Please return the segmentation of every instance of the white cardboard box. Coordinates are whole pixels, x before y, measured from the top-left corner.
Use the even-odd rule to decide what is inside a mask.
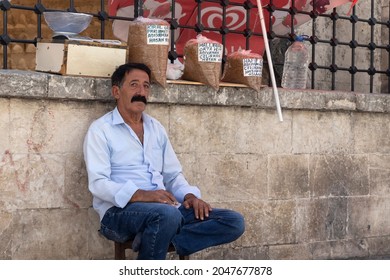
[[[110,77],[116,68],[118,66],[127,62],[127,44],[107,44],[96,42],[91,42],[64,40],[60,41],[50,40],[46,41],[42,40],[37,42],[36,59],[36,66],[35,70],[45,72],[67,75],[101,77]]]

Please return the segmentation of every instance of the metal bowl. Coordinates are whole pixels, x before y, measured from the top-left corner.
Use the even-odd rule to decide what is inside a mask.
[[[44,12],[43,14],[46,22],[49,27],[55,34],[72,35],[76,35],[80,33],[86,29],[89,25],[91,21],[93,16],[88,14],[81,13],[63,12],[59,12],[53,11],[51,12]]]

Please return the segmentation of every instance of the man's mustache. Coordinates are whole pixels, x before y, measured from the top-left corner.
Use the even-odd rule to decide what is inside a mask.
[[[132,103],[135,102],[139,101],[144,103],[145,105],[147,104],[147,100],[145,96],[140,95],[136,95],[132,97],[131,101]]]

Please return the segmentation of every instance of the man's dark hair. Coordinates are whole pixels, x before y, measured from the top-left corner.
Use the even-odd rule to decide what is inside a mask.
[[[112,86],[122,86],[124,79],[125,75],[135,69],[138,69],[143,71],[147,73],[149,77],[150,80],[151,78],[151,72],[150,68],[146,65],[141,63],[127,63],[118,67],[114,72],[111,77],[111,80]]]

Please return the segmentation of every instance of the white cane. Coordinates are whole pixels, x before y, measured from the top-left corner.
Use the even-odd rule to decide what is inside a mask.
[[[263,37],[264,39],[264,43],[266,50],[267,58],[269,69],[270,74],[272,82],[273,89],[276,105],[277,111],[279,118],[280,121],[283,122],[283,118],[279,99],[278,90],[276,84],[275,76],[273,68],[272,59],[269,47],[268,39],[267,34],[264,18],[262,5],[260,0],[257,0],[258,11],[261,24]]]

